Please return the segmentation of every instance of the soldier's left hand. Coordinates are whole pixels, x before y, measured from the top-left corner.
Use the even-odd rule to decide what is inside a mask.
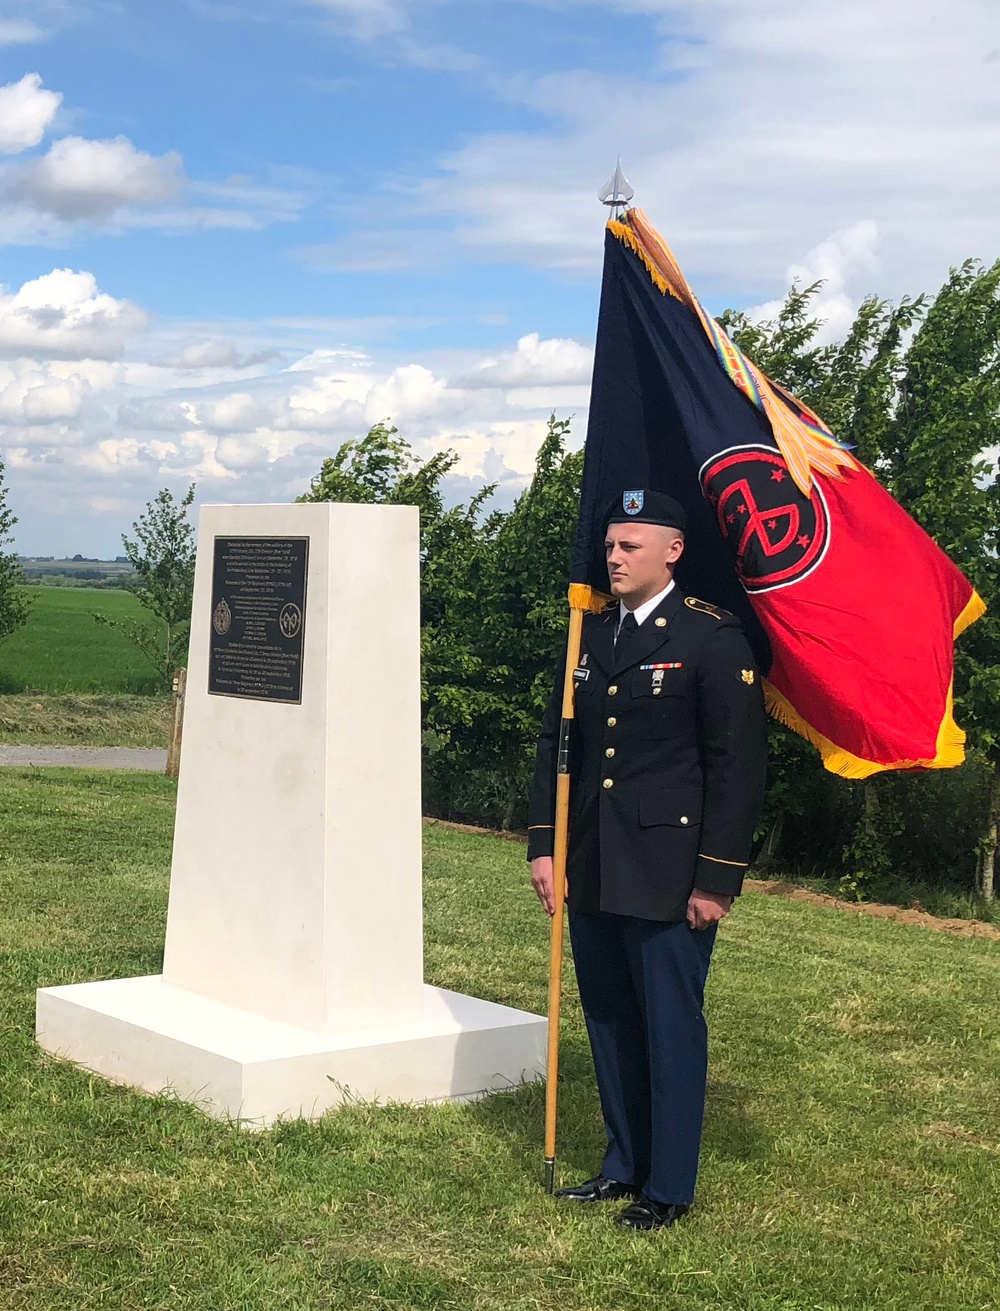
[[[703,930],[716,924],[729,913],[732,902],[731,897],[693,889],[687,907],[686,919],[690,927],[695,930]]]

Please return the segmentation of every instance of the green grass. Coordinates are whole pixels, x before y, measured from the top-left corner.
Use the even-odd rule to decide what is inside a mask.
[[[147,693],[158,689],[154,670],[143,654],[120,633],[93,620],[94,611],[121,620],[145,620],[145,613],[132,594],[114,590],[36,587],[27,589],[33,605],[27,623],[0,644],[0,693],[34,692],[61,693]]]
[[[131,747],[168,747],[171,719],[171,698],[120,694],[23,694],[0,696],[0,743],[8,744]]]
[[[264,1135],[241,1132],[170,1099],[139,1097],[39,1054],[31,1041],[34,986],[155,971],[161,958],[173,800],[172,784],[157,776],[6,770],[0,820],[0,1304],[4,1311],[327,1311],[334,1308],[455,1308],[464,1311],[629,1311],[640,1307],[757,1311],[991,1308],[996,1305],[1000,1224],[997,1215],[1000,943],[961,939],[769,896],[747,896],[723,929],[709,986],[713,1056],[699,1205],[680,1226],[656,1235],[625,1235],[611,1224],[614,1208],[579,1211],[552,1203],[540,1189],[542,1091],[535,1085],[475,1105],[426,1108],[352,1105],[313,1124],[292,1122]],[[427,974],[431,982],[538,1011],[545,999],[546,927],[526,888],[522,847],[431,827],[426,832]],[[587,1175],[599,1161],[602,1134],[579,1007],[570,987],[566,1006],[559,1166],[564,1180]]]

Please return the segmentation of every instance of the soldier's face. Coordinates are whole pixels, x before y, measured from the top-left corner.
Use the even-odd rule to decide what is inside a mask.
[[[605,541],[605,550],[611,593],[632,610],[654,596],[670,582],[677,561],[683,552],[684,538],[674,529],[646,523],[623,523],[608,525]]]

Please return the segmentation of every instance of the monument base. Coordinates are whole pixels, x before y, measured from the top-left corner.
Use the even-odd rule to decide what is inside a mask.
[[[331,1033],[315,1032],[268,1020],[165,984],[160,975],[40,989],[37,994],[36,1037],[42,1048],[110,1079],[154,1093],[168,1090],[217,1117],[238,1119],[251,1127],[265,1127],[282,1117],[316,1117],[350,1099],[417,1103],[471,1099],[539,1078],[545,1069],[546,1019],[427,985],[423,1019],[401,1025]]]

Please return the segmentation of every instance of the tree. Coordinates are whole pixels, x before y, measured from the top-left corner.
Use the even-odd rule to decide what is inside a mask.
[[[531,482],[509,512],[494,512],[484,523],[474,551],[470,553],[461,596],[456,594],[440,628],[432,634],[430,649],[440,651],[449,631],[458,635],[458,650],[464,653],[464,664],[440,662],[428,702],[427,723],[439,734],[446,732],[455,799],[478,778],[481,792],[489,794],[494,818],[502,828],[510,828],[523,815],[540,717],[551,691],[554,671],[566,637],[569,566],[579,506],[583,453],[565,451],[570,424],[551,415]]]
[[[144,608],[157,622],[153,624],[113,619],[94,613],[95,621],[119,630],[144,653],[156,670],[161,687],[168,691],[176,668],[186,663],[191,618],[195,560],[194,526],[187,520],[187,512],[194,500],[195,488],[194,483],[178,502],[168,488],[163,488],[133,525],[134,539],[121,535],[126,557],[136,573],[136,581],[128,586]]]
[[[30,608],[27,594],[22,585],[22,571],[17,552],[4,553],[2,548],[12,542],[12,530],[18,521],[7,505],[7,489],[4,482],[4,465],[0,461],[0,641],[9,636],[26,622]]]
[[[956,703],[974,749],[988,761],[991,775],[988,801],[977,849],[977,888],[984,902],[994,900],[994,875],[1000,827],[1000,503],[996,455],[1000,398],[1000,260],[988,269],[969,261],[953,271],[930,308],[908,351],[897,404],[885,440],[886,482],[892,492],[967,574],[988,606],[987,613],[959,641],[956,662]]]
[[[523,813],[533,745],[565,629],[568,568],[578,506],[582,454],[565,452],[569,423],[552,417],[537,459],[535,477],[511,511],[485,510],[495,486],[486,485],[466,503],[446,508],[442,482],[459,457],[449,450],[421,462],[395,428],[376,423],[364,439],[348,441],[328,460],[301,499],[419,505],[421,516],[422,685],[425,764],[425,808],[438,814],[511,827]]]
[[[365,437],[344,442],[334,456],[323,461],[319,474],[312,481],[308,492],[297,498],[298,502],[331,502],[404,504],[415,505],[420,509],[422,533],[429,531],[443,515],[443,498],[439,485],[460,457],[453,451],[438,452],[426,462],[415,456],[409,444],[398,436],[398,429],[380,422],[373,425]]]
[[[723,319],[743,349],[764,369],[814,408],[971,579],[990,610],[960,641],[956,654],[955,693],[959,716],[969,733],[970,753],[987,761],[991,772],[989,798],[977,845],[979,893],[992,901],[994,869],[1000,829],[1000,608],[1000,499],[995,456],[1000,400],[1000,263],[985,269],[970,260],[953,272],[936,297],[904,300],[896,307],[872,297],[864,302],[845,341],[825,346],[814,345],[820,324],[811,306],[820,285],[792,289],[775,321],[752,325],[743,315],[728,313]],[[889,876],[935,786],[923,778],[879,776],[849,788],[856,794],[853,835],[844,848],[852,882]],[[783,781],[803,812],[816,811],[802,795],[817,788],[810,771]],[[969,791],[978,794],[978,784],[970,778]]]

